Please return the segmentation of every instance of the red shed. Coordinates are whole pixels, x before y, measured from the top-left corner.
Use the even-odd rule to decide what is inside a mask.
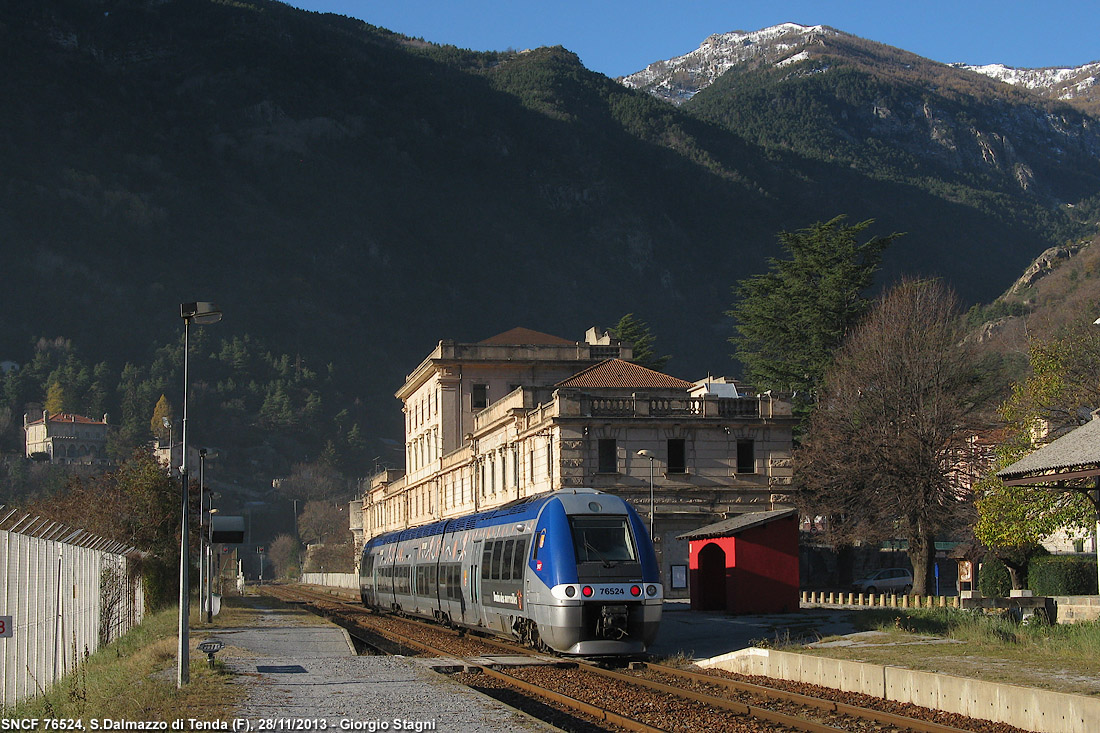
[[[690,551],[689,561],[691,609],[703,611],[723,610],[733,613],[777,613],[794,612],[799,609],[799,568],[797,511],[792,509],[746,513],[678,536],[689,541]]]

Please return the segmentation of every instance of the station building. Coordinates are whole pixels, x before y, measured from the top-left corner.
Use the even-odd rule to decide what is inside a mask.
[[[395,395],[402,403],[405,419],[405,471],[386,470],[374,476],[353,508],[361,511],[362,524],[351,522],[359,548],[366,539],[386,532],[498,507],[511,501],[557,489],[587,487],[614,493],[631,502],[652,531],[668,597],[687,597],[689,546],[682,533],[744,513],[788,508],[785,495],[791,480],[792,415],[789,402],[769,395],[745,395],[735,381],[716,378],[688,381],[632,363],[632,348],[593,328],[578,342],[519,327],[477,343],[442,342],[411,372]]]

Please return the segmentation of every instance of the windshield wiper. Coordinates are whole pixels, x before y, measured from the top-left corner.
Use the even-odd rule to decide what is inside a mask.
[[[585,549],[591,553],[596,555],[598,559],[602,562],[605,568],[614,568],[615,566],[612,562],[607,559],[588,541],[587,536],[585,536],[584,543]]]

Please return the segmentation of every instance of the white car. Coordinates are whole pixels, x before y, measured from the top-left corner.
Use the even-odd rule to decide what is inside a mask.
[[[913,586],[913,576],[910,570],[903,568],[886,568],[874,572],[867,576],[855,581],[852,585],[852,591],[873,594],[882,592],[907,594]]]

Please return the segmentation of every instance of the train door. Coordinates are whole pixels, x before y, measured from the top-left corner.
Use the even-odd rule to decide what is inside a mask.
[[[481,577],[481,566],[484,544],[484,539],[476,539],[472,544],[472,548],[466,559],[464,566],[464,571],[467,576],[468,583],[464,584],[464,589],[467,593],[465,607],[463,613],[463,619],[465,623],[473,625],[482,625],[484,621],[482,616],[483,612],[480,596],[482,586]]]

